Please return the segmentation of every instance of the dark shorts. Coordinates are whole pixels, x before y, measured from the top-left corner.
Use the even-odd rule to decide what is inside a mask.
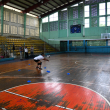
[[[36,62],[41,61],[39,60],[33,60]]]

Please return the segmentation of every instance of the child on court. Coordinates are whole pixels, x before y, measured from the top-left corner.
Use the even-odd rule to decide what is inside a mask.
[[[36,68],[40,69],[41,71],[42,69],[41,67],[42,63],[40,60],[44,60],[49,61],[48,59],[44,58],[44,53],[42,53],[42,54],[34,58],[34,60],[37,64]]]

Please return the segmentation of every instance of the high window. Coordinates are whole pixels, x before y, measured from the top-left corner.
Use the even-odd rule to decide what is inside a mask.
[[[110,26],[110,16],[108,16],[107,19],[107,26]]]
[[[105,26],[105,17],[99,17],[99,26],[101,27]]]
[[[42,23],[48,22],[48,17],[46,17],[42,19]]]
[[[89,6],[85,6],[84,9],[84,17],[89,17]]]
[[[58,12],[55,13],[49,16],[49,21],[58,21]]]
[[[107,14],[110,14],[110,2],[107,2]]]
[[[99,15],[105,15],[105,3],[100,3],[99,6]]]

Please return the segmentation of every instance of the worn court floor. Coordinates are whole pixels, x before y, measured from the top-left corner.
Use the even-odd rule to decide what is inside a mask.
[[[51,55],[50,59],[49,57],[49,62],[45,61],[42,61],[43,63],[42,67],[44,69],[40,71],[36,70],[36,64],[33,60],[32,58],[31,60],[19,61],[0,65],[0,110],[110,110],[110,55],[108,54],[95,54],[73,53],[65,53],[63,54]]]

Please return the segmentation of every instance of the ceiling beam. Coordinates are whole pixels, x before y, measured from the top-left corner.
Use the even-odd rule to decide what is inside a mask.
[[[40,6],[39,8],[41,8],[46,11],[48,11],[48,10]],[[34,3],[24,0],[27,2],[32,4]],[[43,5],[44,5],[44,4],[43,3]],[[28,6],[29,6],[29,5],[28,4]]]
[[[68,4],[69,2],[70,1],[66,0],[67,2]]]
[[[24,0],[26,1],[30,3],[31,4],[35,4],[29,0]]]
[[[42,8],[44,7],[38,7],[40,8],[44,10],[44,11],[48,11],[49,10]]]
[[[0,6],[2,6],[11,1],[12,0],[3,0],[0,2]]]
[[[41,14],[34,11],[32,11],[29,13],[37,16],[39,16]]]
[[[36,11],[31,11],[35,13],[42,14],[40,13],[35,10]]]
[[[59,1],[63,4],[65,3],[61,0]]]
[[[10,3],[12,4],[20,7],[25,9],[27,7],[24,7],[15,3],[11,2]]]
[[[16,9],[20,10],[21,6],[20,8],[18,8],[15,6],[13,6],[9,4],[6,5]]]
[[[48,2],[48,4],[54,7],[55,8],[57,7]]]
[[[50,0],[45,0],[43,3],[43,4],[41,3],[37,3],[32,6],[31,6],[28,8],[24,10],[23,9],[23,13],[27,13],[37,8],[38,7],[39,7],[44,4],[44,3],[48,2]]]
[[[61,5],[56,2],[56,1],[52,0],[52,1],[58,5]]]
[[[37,10],[42,13],[46,13],[45,12],[38,9],[34,9],[34,10],[38,11]]]
[[[42,15],[41,14],[41,18],[51,14],[57,11],[67,7],[73,4],[75,4],[84,0],[76,0],[78,1],[73,1],[60,7],[56,9]]]
[[[15,1],[19,3],[20,3],[26,6],[30,7],[30,5],[28,5],[21,1],[17,0]]]
[[[46,5],[43,5],[46,7],[52,10],[52,8],[51,8]]]
[[[36,17],[40,16],[32,13],[31,13],[29,13],[36,16]]]

